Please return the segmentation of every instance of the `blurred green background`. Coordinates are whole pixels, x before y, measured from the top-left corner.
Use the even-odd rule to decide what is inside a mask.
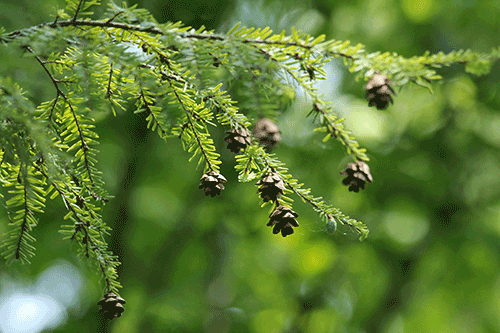
[[[293,236],[285,238],[274,236],[267,224],[269,209],[261,207],[254,183],[237,184],[233,155],[224,148],[223,133],[216,136],[224,163],[221,171],[229,181],[221,197],[207,198],[197,186],[202,170],[190,163],[178,140],[163,141],[145,129],[144,120],[130,113],[115,117],[103,115],[98,124],[101,141],[100,166],[109,191],[116,197],[105,206],[104,219],[115,230],[109,239],[112,250],[120,257],[121,296],[127,300],[123,317],[106,324],[97,314],[102,288],[95,273],[75,256],[76,250],[57,233],[65,213],[60,201],[50,202],[35,231],[37,254],[31,266],[6,266],[0,261],[0,331],[11,332],[246,332],[259,333],[284,332],[500,332],[500,101],[499,90],[500,65],[495,64],[490,75],[479,77],[468,76],[461,65],[439,70],[446,80],[434,85],[435,95],[419,87],[404,87],[396,96],[394,105],[382,112],[367,107],[361,82],[356,82],[337,60],[327,67],[330,79],[319,86],[369,153],[374,183],[357,195],[341,185],[340,172],[350,160],[337,142],[322,143],[320,137],[313,134],[309,118],[304,119],[311,106],[299,92],[297,101],[277,120],[284,138],[276,152],[288,165],[292,174],[345,213],[366,223],[372,229],[368,239],[361,243],[347,230],[341,229],[331,236],[312,209],[294,197],[300,225]],[[185,24],[224,32],[240,20],[247,26],[270,27],[277,32],[294,26],[308,33],[365,44],[369,51],[391,51],[406,56],[464,48],[487,52],[499,44],[500,0],[408,0],[290,1],[141,0],[137,5],[151,11],[159,22],[182,20]],[[36,104],[53,97],[56,92],[37,62],[20,57],[20,51],[0,47],[0,75],[14,77]],[[0,24],[10,31],[53,20],[56,6],[65,6],[62,0],[0,0]],[[0,235],[5,231],[8,221],[2,206],[0,210]],[[15,323],[25,323],[14,331]]]

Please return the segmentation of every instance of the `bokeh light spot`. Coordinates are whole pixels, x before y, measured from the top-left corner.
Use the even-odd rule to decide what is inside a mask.
[[[301,275],[310,276],[316,275],[329,269],[337,257],[336,248],[329,242],[319,242],[312,244],[307,244],[300,246],[297,250],[297,255],[293,259],[293,266]]]
[[[277,309],[268,309],[259,312],[255,316],[252,321],[252,332],[257,333],[277,333],[282,332],[283,327],[285,319],[285,313]]]
[[[386,214],[384,220],[384,227],[389,237],[395,242],[405,246],[411,246],[415,245],[425,237],[429,230],[429,220],[419,208],[409,200],[399,200],[390,205],[389,210]]]
[[[423,23],[430,20],[439,10],[439,4],[434,0],[402,0],[402,7],[403,11],[408,18],[412,21],[416,23]]]

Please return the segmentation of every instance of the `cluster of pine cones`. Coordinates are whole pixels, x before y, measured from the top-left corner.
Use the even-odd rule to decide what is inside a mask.
[[[389,103],[394,103],[391,94],[396,94],[390,85],[391,83],[385,75],[377,73],[371,77],[365,87],[366,93],[366,98],[369,102],[369,106],[375,106],[379,109],[384,109],[388,107]],[[341,172],[341,175],[346,176],[342,184],[349,186],[349,191],[359,192],[359,189],[364,189],[366,182],[373,182],[368,165],[362,161],[357,161],[347,165],[346,169]],[[255,125],[252,132],[253,135],[265,149],[269,151],[281,140],[281,136],[278,126],[273,122],[266,118],[261,118]],[[272,200],[276,201],[285,188],[283,181],[278,173],[272,172],[264,175],[256,185],[260,186],[259,191],[265,202]],[[234,153],[238,153],[251,144],[251,136],[247,128],[242,127],[237,129],[232,129],[226,132],[228,134],[224,139],[227,144],[227,148]],[[204,190],[206,195],[214,196],[219,195],[224,188],[223,183],[227,182],[226,178],[216,171],[210,170],[201,177],[199,188]]]
[[[266,118],[261,118],[255,125],[253,131],[253,135],[266,150],[270,151],[281,139],[281,135],[278,126],[270,120]],[[249,132],[246,128],[242,127],[237,129],[232,129],[226,132],[228,134],[223,140],[228,144],[227,148],[234,153],[238,153],[242,150],[246,149],[247,146],[251,144],[251,136]],[[216,171],[212,170],[208,170],[201,178],[199,188],[204,190],[205,194],[213,197],[220,194],[224,187],[223,183],[227,181],[225,177]]]
[[[257,121],[252,131],[253,135],[266,150],[270,151],[281,139],[281,135],[278,126],[270,120],[266,118],[262,118]],[[251,140],[250,134],[246,128],[241,128],[239,129],[233,129],[225,133],[229,134],[224,139],[228,144],[227,148],[234,153],[238,153],[252,143]]]
[[[299,215],[290,208],[280,204],[278,200],[281,196],[286,188],[285,187],[285,183],[281,176],[278,172],[271,170],[271,172],[264,174],[260,180],[255,184],[259,187],[258,192],[264,201],[265,202],[272,201],[276,202],[276,207],[270,215],[270,220],[267,224],[267,226],[272,226],[274,235],[280,232],[283,237],[294,233],[293,227],[298,227],[299,225],[296,219]]]
[[[278,200],[286,189],[284,181],[278,172],[273,170],[263,175],[261,179],[255,184],[259,187],[258,191],[265,202],[272,201],[276,202],[276,207],[270,215],[270,219],[267,225],[273,227],[273,234],[281,233],[283,237],[294,233],[293,227],[300,226],[296,220],[298,214],[288,207],[280,204]],[[275,123],[268,119],[262,117],[255,125],[253,131],[253,135],[268,152],[281,140],[281,135],[278,127]],[[201,177],[199,188],[204,190],[206,195],[214,196],[220,195],[226,181],[226,178],[218,172],[213,170],[209,170]],[[245,128],[240,128],[231,130],[226,132],[228,134],[224,139],[227,144],[227,148],[234,153],[238,153],[252,143],[249,131]]]
[[[285,189],[285,182],[277,171],[272,170],[264,175],[255,185],[259,186],[258,192],[265,202],[274,201],[277,205],[270,215],[268,226],[272,226],[274,235],[281,232],[283,237],[294,233],[293,227],[300,226],[296,220],[298,214],[288,207],[280,204],[279,199]],[[391,94],[396,94],[390,86],[390,82],[384,74],[374,74],[366,85],[366,98],[369,102],[369,106],[375,106],[379,109],[385,109],[393,100]],[[341,183],[349,187],[349,191],[359,192],[360,189],[364,189],[367,182],[371,183],[373,179],[368,165],[363,161],[357,161],[352,163],[348,163],[346,167],[340,174],[345,177]],[[281,135],[278,126],[269,119],[261,118],[254,126],[252,134],[266,150],[270,151],[281,139]],[[249,130],[242,127],[225,132],[229,134],[223,139],[227,144],[227,148],[237,154],[251,144],[252,140]],[[225,177],[218,172],[210,169],[201,177],[199,188],[204,190],[205,194],[213,197],[220,194],[224,187],[223,183],[227,181]]]
[[[298,214],[289,207],[281,204],[279,199],[286,189],[284,180],[278,172],[272,169],[266,173],[257,182],[258,192],[264,202],[274,201],[276,206],[269,216],[270,219],[266,226],[273,227],[273,234],[280,234],[285,237],[294,233],[294,228],[299,226],[297,220]],[[369,102],[369,106],[375,106],[379,109],[385,109],[393,100],[391,94],[396,94],[390,86],[390,82],[385,75],[375,74],[365,86],[367,92],[365,97]],[[349,187],[349,191],[359,192],[359,188],[364,190],[366,182],[372,183],[373,179],[368,165],[362,161],[357,161],[352,163],[348,163],[345,169],[340,174],[345,177],[341,183]],[[282,139],[278,126],[269,119],[262,118],[255,124],[252,134],[268,152]],[[215,170],[209,170],[201,177],[199,188],[204,190],[205,194],[214,197],[221,194],[227,181],[225,177]],[[123,305],[127,301],[111,292],[105,295],[97,304],[101,306],[99,312],[103,314],[106,319],[113,319],[121,316],[124,311]],[[238,129],[233,129],[226,132],[228,134],[224,139],[227,144],[227,148],[236,154],[251,144],[251,136],[248,130],[243,127]],[[329,227],[334,233],[336,229],[336,224],[334,220]]]

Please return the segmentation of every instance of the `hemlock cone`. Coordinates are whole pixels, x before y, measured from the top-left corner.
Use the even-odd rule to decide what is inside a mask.
[[[229,135],[224,138],[224,141],[228,143],[227,148],[231,151],[235,153],[239,153],[241,149],[245,149],[251,142],[250,134],[246,128],[243,127],[238,129],[233,129],[227,132]]]
[[[272,172],[263,175],[263,177],[255,185],[260,186],[258,190],[265,203],[271,200],[276,201],[281,195],[285,189],[284,181],[283,180],[278,172]]]
[[[373,179],[369,167],[365,162],[361,161],[357,161],[352,163],[347,164],[346,169],[340,173],[343,176],[347,176],[342,182],[345,186],[349,185],[349,191],[359,192],[359,188],[364,189],[366,181],[372,183]]]
[[[213,197],[221,194],[221,191],[225,188],[222,183],[227,182],[226,178],[216,171],[210,170],[203,175],[200,179],[200,183],[199,188],[201,189],[203,188],[207,197],[209,195]]]
[[[259,141],[260,145],[264,146],[268,151],[272,149],[281,139],[281,135],[278,127],[275,123],[270,120],[266,118],[260,118],[256,123],[253,129],[253,134]]]
[[[274,226],[273,231],[274,234],[278,234],[281,231],[282,236],[285,237],[289,235],[294,233],[293,227],[298,227],[299,225],[295,218],[297,218],[298,214],[288,207],[284,206],[277,206],[274,210],[270,215],[270,220],[267,224],[267,226]]]
[[[390,86],[390,82],[385,75],[379,74],[374,74],[371,78],[366,85],[365,88],[367,91],[365,98],[369,101],[369,106],[376,106],[378,110],[386,109],[389,104],[394,102],[390,94],[395,94],[394,90]]]
[[[97,303],[100,307],[99,312],[103,313],[105,318],[111,320],[116,317],[120,317],[124,311],[123,304],[127,302],[122,298],[113,293],[108,293],[102,297],[100,301]]]

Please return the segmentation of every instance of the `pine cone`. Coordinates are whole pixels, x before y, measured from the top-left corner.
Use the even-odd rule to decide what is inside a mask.
[[[260,192],[265,203],[271,200],[276,201],[281,195],[285,189],[284,181],[283,180],[278,172],[272,172],[264,175],[255,185],[260,186],[258,190],[258,194]]]
[[[120,317],[124,311],[123,304],[127,303],[124,299],[111,292],[105,295],[101,299],[96,305],[100,305],[99,312],[103,313],[105,318],[111,320],[116,317]]]
[[[370,171],[369,167],[365,162],[361,161],[356,161],[358,162],[349,163],[344,171],[341,172],[341,175],[348,176],[341,182],[345,185],[349,185],[349,191],[359,192],[359,188],[364,189],[366,182],[372,182],[373,180]]]
[[[268,151],[276,145],[281,139],[281,135],[278,127],[275,123],[270,120],[266,118],[262,118],[257,121],[253,129],[254,136],[258,139],[260,144],[265,147]]]
[[[233,129],[227,132],[229,135],[224,138],[224,141],[228,143],[227,148],[234,153],[238,153],[241,149],[245,149],[251,142],[250,134],[246,128],[242,127],[242,128],[235,130]]]
[[[281,231],[282,236],[285,237],[289,235],[294,233],[293,227],[298,227],[299,225],[295,219],[299,215],[291,209],[285,206],[277,206],[271,214],[270,216],[270,220],[267,224],[267,226],[274,226],[273,231],[274,234],[278,234]]]
[[[369,106],[376,106],[380,110],[386,109],[389,104],[394,102],[390,94],[395,94],[394,90],[390,86],[390,82],[385,75],[379,74],[374,74],[371,78],[366,85],[365,88],[367,91],[365,98],[369,101]]]
[[[227,182],[226,178],[216,171],[210,170],[201,177],[200,182],[199,189],[203,188],[207,197],[209,195],[213,197],[221,194],[221,191],[225,188],[222,183]]]

